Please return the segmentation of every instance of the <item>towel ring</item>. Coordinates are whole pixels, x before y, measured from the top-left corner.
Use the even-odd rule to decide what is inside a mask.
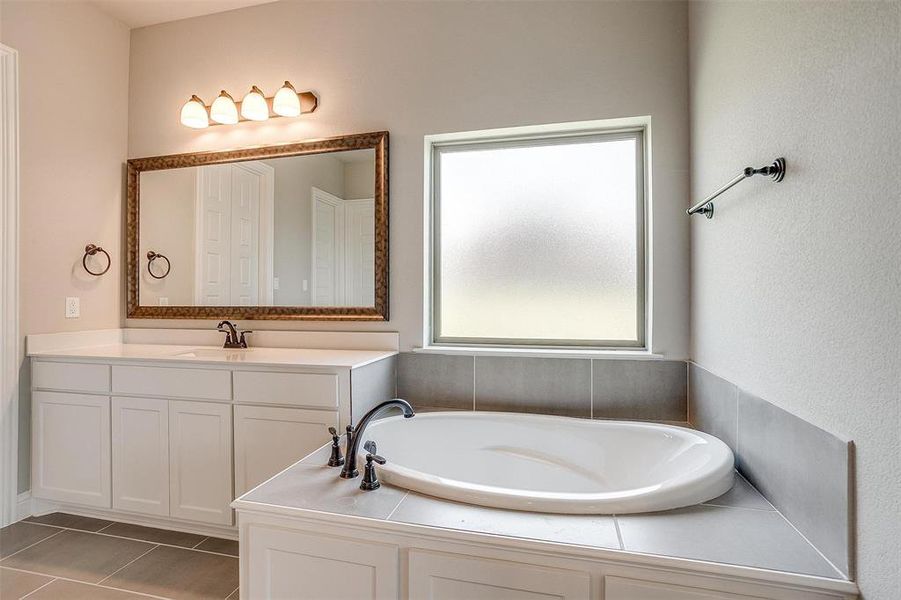
[[[163,279],[168,276],[168,275],[171,270],[171,263],[166,256],[151,250],[147,252],[148,266],[148,272],[150,276],[156,279]],[[165,273],[161,275],[157,275],[152,272],[152,263],[157,259],[162,259],[166,261],[167,265]]]
[[[111,259],[109,253],[101,247],[91,243],[86,246],[82,262],[84,269],[90,274],[94,276],[101,276],[109,270],[111,265]],[[107,265],[101,272],[95,272],[90,270],[87,265],[88,256],[93,256],[99,253],[103,253],[107,259]]]

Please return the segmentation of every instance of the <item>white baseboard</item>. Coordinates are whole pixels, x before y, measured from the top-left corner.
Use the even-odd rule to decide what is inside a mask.
[[[60,512],[155,528],[177,531],[234,540],[238,540],[238,532],[237,527],[232,527],[181,521],[169,518],[126,513],[108,509],[101,509],[62,504],[56,502],[39,499],[31,499],[31,514],[38,516],[54,512]]]
[[[28,517],[32,516],[32,499],[30,490],[17,495],[17,499],[15,521],[19,521]]]

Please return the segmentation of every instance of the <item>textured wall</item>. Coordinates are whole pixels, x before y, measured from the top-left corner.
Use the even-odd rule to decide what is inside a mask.
[[[400,331],[402,349],[422,343],[422,250],[423,138],[426,134],[555,122],[651,115],[654,203],[653,245],[655,349],[677,359],[688,356],[688,223],[682,214],[688,189],[687,62],[687,7],[683,2],[493,3],[429,2],[280,2],[139,29],[132,31],[128,152],[131,157],[239,147],[384,129],[390,131],[391,275],[391,322],[381,324],[329,323],[256,323],[255,328],[374,329]],[[193,92],[209,101],[223,88],[240,95],[254,82],[270,92],[285,79],[321,95],[320,109],[304,118],[193,131],[178,124],[178,109]],[[128,321],[130,326],[209,327],[205,322]]]
[[[86,2],[26,2],[3,0],[2,42],[19,52],[20,162],[20,290],[21,332],[25,334],[116,327],[120,326],[123,264],[120,239],[122,230],[123,164],[126,157],[129,33],[126,27]],[[80,265],[86,243],[101,244],[114,258],[109,273],[99,278],[88,275]],[[64,304],[66,296],[81,297],[81,318],[65,319]]]
[[[899,115],[901,88],[901,3],[765,3],[701,2],[690,5],[692,192],[695,199],[718,187],[745,165],[762,165],[783,154],[788,160],[788,175],[780,185],[761,178],[744,182],[721,199],[714,220],[692,218],[692,358],[701,366],[745,389],[827,430],[856,442],[858,575],[866,600],[901,598],[898,563],[901,552],[901,292],[901,168]]]
[[[38,333],[119,327],[123,316],[122,303],[123,278],[122,233],[123,164],[126,159],[129,33],[126,27],[86,2],[52,2],[3,0],[0,41],[19,52],[20,276],[20,335]],[[30,462],[30,397],[27,368],[20,379],[19,438],[19,492],[28,490]],[[81,261],[86,243],[96,243],[108,250],[113,259],[108,273],[101,277],[90,276],[83,270]],[[80,296],[80,319],[66,319],[64,310],[66,296]]]

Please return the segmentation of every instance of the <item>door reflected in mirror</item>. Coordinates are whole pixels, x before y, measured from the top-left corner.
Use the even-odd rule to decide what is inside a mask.
[[[374,148],[360,149],[139,172],[139,208],[140,306],[374,307],[375,301],[375,198],[376,164]],[[167,265],[164,260],[149,261],[145,258],[150,251],[166,256],[172,268],[163,278]]]

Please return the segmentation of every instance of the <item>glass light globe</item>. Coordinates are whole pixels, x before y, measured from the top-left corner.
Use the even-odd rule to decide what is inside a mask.
[[[188,127],[198,129],[208,128],[209,124],[209,120],[205,105],[201,99],[195,95],[192,95],[191,99],[182,106],[180,119],[182,124]]]
[[[283,86],[276,93],[273,100],[273,112],[284,117],[295,117],[301,115],[301,107],[298,95],[294,87],[286,80]]]
[[[237,123],[239,119],[237,107],[232,97],[223,89],[219,96],[213,102],[210,108],[210,118],[217,123],[230,125]]]
[[[246,119],[256,121],[266,121],[269,117],[269,109],[265,98],[262,92],[257,86],[253,86],[250,91],[244,96],[241,106],[241,115]]]

